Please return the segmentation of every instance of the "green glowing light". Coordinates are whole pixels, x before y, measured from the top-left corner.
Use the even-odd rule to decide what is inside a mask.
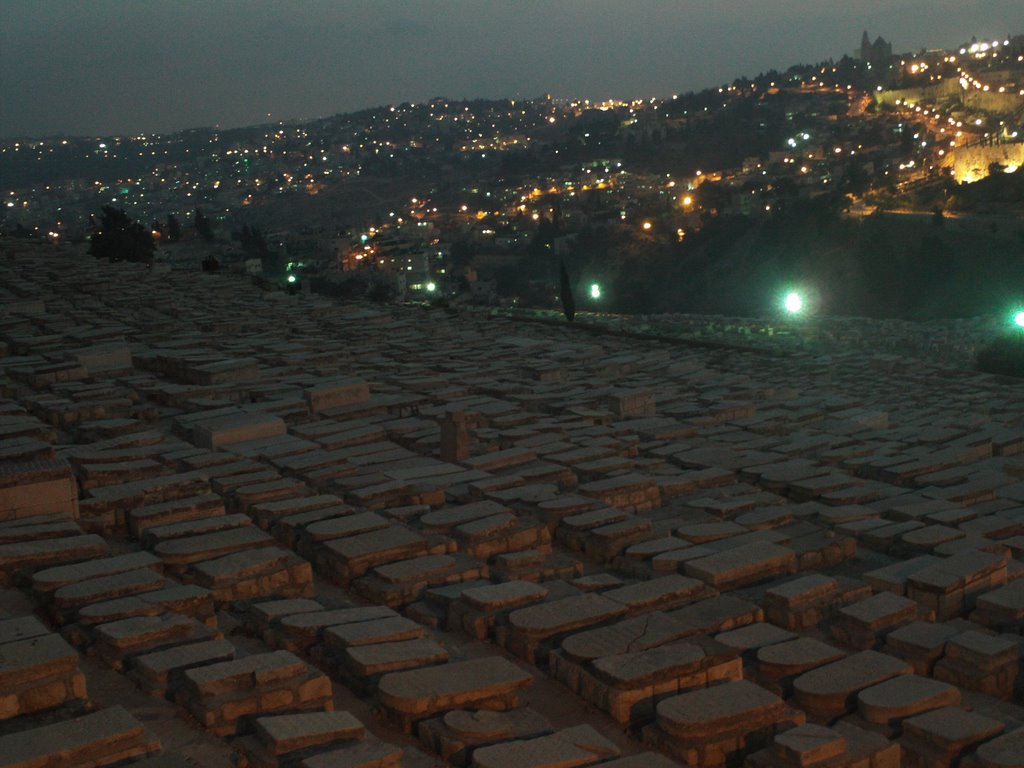
[[[295,275],[288,275],[287,280],[288,283],[295,283],[297,279]]]
[[[601,295],[601,288],[599,284],[595,283],[590,286],[590,295],[592,299],[600,299]]]
[[[1014,316],[1014,323],[1018,328],[1024,328],[1024,310],[1017,312]]]
[[[787,312],[791,314],[799,314],[803,309],[803,299],[797,292],[790,292],[785,297],[784,302],[784,306]]]

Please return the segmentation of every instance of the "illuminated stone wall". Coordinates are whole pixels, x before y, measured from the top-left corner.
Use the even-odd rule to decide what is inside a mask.
[[[942,168],[952,168],[955,179],[959,182],[972,182],[988,176],[988,167],[995,161],[1005,166],[1024,166],[1024,143],[959,148],[948,151],[941,159]]]

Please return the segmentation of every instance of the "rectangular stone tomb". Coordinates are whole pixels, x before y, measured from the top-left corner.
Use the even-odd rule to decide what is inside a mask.
[[[659,621],[651,621],[643,628],[647,634],[634,635],[636,642],[625,642],[625,637],[642,619],[627,620],[622,646],[623,651],[585,660],[579,654],[599,653],[610,640],[616,626],[590,631],[592,650],[579,634],[565,642],[566,652],[556,651],[549,655],[549,665],[553,676],[590,703],[606,712],[618,722],[636,724],[654,720],[656,702],[668,696],[730,680],[743,679],[742,660],[736,650],[702,635],[657,644],[662,637],[671,637],[681,630],[673,631],[668,616]]]
[[[907,718],[902,722],[902,736],[899,741],[903,754],[902,766],[909,768],[949,768],[968,764],[968,760],[960,761],[977,746],[998,736],[1005,730],[1004,722],[955,706],[936,709]]]
[[[146,505],[129,510],[127,517],[128,528],[131,535],[138,538],[149,528],[217,516],[224,514],[224,503],[222,498],[215,494],[210,493]]]
[[[107,554],[110,545],[101,537],[92,533],[65,537],[15,542],[0,545],[0,587],[11,585],[17,576],[64,564],[75,563],[102,557]]]
[[[551,552],[549,547],[499,554],[489,567],[491,577],[499,582],[518,580],[539,583],[555,579],[571,579],[582,575],[584,570],[583,563],[558,551]]]
[[[353,584],[354,591],[371,602],[397,608],[415,601],[429,588],[487,578],[488,566],[479,560],[459,554],[435,554],[400,561],[376,567],[371,574],[357,579]]]
[[[370,396],[368,383],[358,379],[350,378],[339,378],[323,381],[304,390],[303,396],[311,412],[315,413],[332,408],[367,402]]]
[[[688,626],[693,634],[715,634],[755,623],[764,621],[764,611],[755,603],[726,594],[700,600],[667,613],[670,617]]]
[[[514,740],[478,748],[473,752],[472,763],[473,768],[549,768],[553,766],[583,766],[590,765],[621,754],[620,749],[589,725],[579,725],[558,731],[552,734],[521,740]]]
[[[255,505],[250,512],[255,523],[264,530],[270,530],[278,520],[290,516],[325,508],[344,508],[343,501],[339,496],[328,494],[313,496],[304,496],[276,501],[266,502]]]
[[[89,645],[93,639],[93,628],[98,625],[128,618],[144,616],[157,616],[169,612],[183,615],[198,620],[212,629],[218,628],[214,602],[209,591],[193,585],[179,585],[172,582],[166,588],[82,606],[77,612],[77,624],[67,626],[62,630],[67,638],[77,645]]]
[[[791,549],[768,542],[748,544],[730,549],[705,557],[686,561],[682,568],[687,575],[700,579],[709,585],[723,591],[775,578],[782,575],[795,573],[797,565],[795,553]]]
[[[518,742],[551,733],[552,729],[548,719],[529,707],[500,712],[483,710],[452,710],[442,716],[421,721],[417,725],[417,734],[421,742],[432,752],[448,763],[463,768],[469,764],[477,747],[514,740]]]
[[[504,711],[518,707],[519,693],[532,684],[532,676],[502,657],[488,657],[437,666],[385,674],[378,684],[378,698],[386,714],[409,732],[414,722],[448,710],[468,707],[476,709]]]
[[[937,620],[942,621],[962,616],[972,609],[979,594],[995,588],[1006,582],[1008,555],[979,551],[970,551],[957,554],[909,575],[907,582],[907,596],[935,612]]]
[[[772,746],[748,756],[744,768],[899,768],[901,764],[901,747],[884,736],[841,722],[830,728],[813,724],[802,725],[777,735]]]
[[[121,706],[114,706],[79,717],[0,736],[0,766],[7,768],[73,768],[109,766],[159,751],[160,741]]]
[[[497,584],[475,587],[464,590],[459,597],[448,604],[447,623],[449,628],[460,630],[478,640],[485,640],[490,636],[496,624],[505,624],[511,611],[544,600],[550,592],[547,588],[531,582],[515,580]]]
[[[208,560],[241,551],[273,546],[277,543],[269,534],[252,525],[205,533],[164,541],[155,545],[154,552],[164,563],[169,570],[175,573],[181,573],[192,563]]]
[[[246,528],[253,528],[251,521],[246,515],[235,513],[213,516],[199,519],[152,526],[146,529],[139,538],[142,546],[147,549],[152,549],[161,544],[176,539],[194,538],[203,535],[224,532]]]
[[[597,499],[609,506],[627,512],[637,512],[655,509],[660,506],[661,502],[659,485],[654,478],[638,474],[626,474],[582,484],[576,491],[581,495]]]
[[[57,514],[70,519],[77,519],[79,512],[78,487],[70,466],[65,460],[54,458],[45,458],[35,461],[5,462],[0,470],[0,522],[47,514]],[[0,442],[8,442],[5,438],[13,436],[8,432],[0,434]]]
[[[315,554],[322,542],[353,536],[385,528],[390,524],[387,519],[376,513],[370,512],[343,515],[324,518],[311,512],[307,515],[310,520],[309,524],[296,533],[297,551],[307,557],[315,559]]]
[[[151,569],[158,573],[164,571],[160,559],[147,552],[135,552],[111,557],[97,557],[84,562],[44,569],[33,574],[31,585],[33,594],[39,602],[48,603],[59,588],[91,579],[119,574],[145,568]]]
[[[371,622],[391,618],[401,618],[393,609],[383,606],[366,606],[360,607],[304,611],[289,614],[272,621],[263,633],[264,640],[270,645],[298,653],[308,653],[314,645],[320,642],[323,632],[326,628],[357,623]]]
[[[948,640],[962,632],[961,628],[951,624],[923,621],[914,621],[890,632],[886,635],[883,650],[890,655],[895,656],[908,662],[913,666],[915,674],[932,677],[935,663],[945,655]]]
[[[63,586],[55,591],[49,609],[50,615],[57,624],[64,624],[76,618],[81,607],[109,600],[160,590],[171,584],[161,573],[148,568],[142,568],[137,570],[89,579]]]
[[[1024,579],[1018,579],[997,589],[984,593],[977,598],[975,610],[971,613],[971,620],[997,631],[1006,631],[1024,634]]]
[[[49,632],[33,617],[0,621],[0,720],[58,707],[68,702],[86,699],[86,678],[79,670],[79,655],[61,636]]]
[[[214,559],[194,564],[185,575],[185,580],[210,590],[215,602],[219,605],[240,601],[271,597],[288,598],[311,597],[315,591],[311,564],[289,551],[272,546],[253,550],[238,552]]]
[[[341,652],[347,648],[421,638],[426,633],[423,626],[405,617],[394,616],[375,620],[355,622],[329,627],[324,630],[323,640],[325,648],[332,652]]]
[[[328,748],[329,750],[302,760],[298,768],[398,768],[402,763],[405,752],[400,746],[370,738],[364,740],[350,742],[339,747]]]
[[[845,651],[810,637],[799,637],[792,640],[761,647],[755,652],[756,665],[749,674],[750,678],[767,689],[788,698],[792,695],[794,679],[812,669],[841,660],[847,655]]]
[[[898,735],[900,723],[906,718],[944,707],[957,706],[960,702],[960,690],[955,686],[934,679],[912,675],[901,675],[861,691],[857,697],[859,718],[891,738]]]
[[[525,516],[519,516],[510,512],[503,512],[461,524],[452,529],[452,535],[459,543],[459,550],[467,555],[486,561],[500,554],[536,548],[542,548],[550,546],[550,534],[547,527],[535,519]]]
[[[740,764],[745,755],[767,746],[777,733],[804,722],[803,714],[786,706],[783,700],[750,682],[741,680],[685,693],[662,700],[657,706],[657,721],[643,729],[643,741],[662,750],[686,765],[703,768],[722,768],[727,765]]]
[[[936,679],[951,683],[966,689],[983,693],[1000,699],[1013,700],[1017,692],[1018,678],[1021,673],[1019,642],[1007,637],[993,636],[972,630],[952,637],[947,643],[945,656],[935,664],[934,673]]]
[[[288,616],[317,612],[324,610],[323,605],[315,599],[307,598],[283,598],[279,599],[269,599],[251,603],[247,605],[242,619],[244,625],[248,631],[255,635],[260,636],[273,625]]]
[[[211,449],[256,439],[284,435],[287,431],[287,424],[280,418],[270,414],[254,412],[232,414],[197,422],[191,429],[197,446]]]
[[[139,616],[117,620],[96,626],[94,634],[95,642],[93,647],[98,656],[111,667],[119,670],[123,668],[126,660],[136,655],[190,642],[195,642],[221,638],[219,632],[192,618],[172,613],[165,613],[157,616]]]
[[[607,622],[625,615],[629,609],[623,604],[597,594],[586,594],[517,609],[509,615],[508,624],[497,629],[496,640],[506,650],[532,663],[545,660],[547,654],[561,638],[575,631]]]
[[[287,651],[277,651],[186,670],[176,698],[206,729],[219,736],[234,735],[243,725],[243,717],[283,711],[331,711],[333,707],[332,691],[330,679]]]
[[[830,628],[832,636],[842,645],[863,650],[877,648],[887,633],[917,619],[923,612],[914,600],[884,591],[877,594],[846,606],[839,610]]]
[[[375,690],[377,682],[382,675],[387,673],[442,664],[448,661],[449,655],[446,649],[430,638],[421,637],[406,640],[347,646],[339,653],[330,654],[334,657],[334,668],[342,679],[357,691],[364,695]]]
[[[795,701],[811,719],[821,724],[828,724],[840,716],[853,711],[856,706],[856,696],[860,691],[897,676],[912,674],[912,667],[902,660],[871,650],[865,650],[829,664],[823,665],[802,674],[794,680]]]
[[[871,596],[871,586],[857,581],[814,574],[800,577],[767,591],[763,601],[766,617],[775,625],[794,631],[801,631],[813,628],[834,615],[837,610],[848,604]]]
[[[429,554],[430,545],[427,538],[402,526],[390,526],[379,530],[325,542],[317,556],[317,562],[322,565],[325,575],[343,586],[348,585],[353,579],[363,575],[376,566]]]
[[[177,646],[135,657],[132,661],[130,674],[141,690],[156,697],[173,699],[183,680],[184,671],[192,668],[235,659],[235,647],[227,640],[211,640]]]
[[[233,744],[238,768],[283,768],[287,766],[296,766],[306,758],[315,756],[335,747],[363,740],[367,735],[366,729],[361,722],[347,711],[272,715],[256,718],[253,722],[253,733],[240,738]]]

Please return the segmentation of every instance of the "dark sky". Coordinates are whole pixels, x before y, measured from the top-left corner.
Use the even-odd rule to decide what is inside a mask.
[[[227,127],[274,120],[312,117],[379,105],[435,97],[534,97],[550,91],[554,96],[585,98],[659,96],[716,85],[741,76],[852,53],[864,28],[893,41],[897,51],[959,44],[974,35],[990,39],[1024,31],[1023,0],[53,0],[0,0],[0,136],[85,135],[150,132],[217,124]]]

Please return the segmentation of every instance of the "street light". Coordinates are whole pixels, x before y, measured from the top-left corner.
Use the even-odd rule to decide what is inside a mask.
[[[591,298],[595,300],[600,299],[601,295],[601,288],[599,284],[593,283],[590,287],[590,294]]]
[[[295,283],[297,278],[294,274],[289,274],[287,278],[287,282],[290,283]]]
[[[426,285],[426,290],[431,293],[435,291],[436,289],[436,284],[433,282],[428,282]]]
[[[1017,312],[1014,316],[1014,324],[1019,328],[1024,329],[1024,310]]]
[[[787,312],[791,314],[799,314],[803,309],[804,304],[801,295],[794,291],[787,294],[784,300],[784,307]]]

